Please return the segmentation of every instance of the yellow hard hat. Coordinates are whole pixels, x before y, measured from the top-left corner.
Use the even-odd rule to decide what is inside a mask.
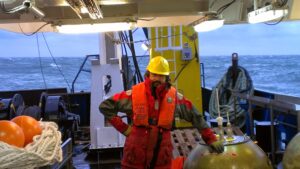
[[[163,57],[161,56],[157,56],[153,58],[149,61],[148,67],[147,65],[147,70],[152,73],[162,75],[169,75],[170,72],[169,67],[168,61]]]

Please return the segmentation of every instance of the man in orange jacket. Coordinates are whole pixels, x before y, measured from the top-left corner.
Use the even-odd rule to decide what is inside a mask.
[[[224,149],[223,143],[217,140],[213,132],[208,126],[200,113],[195,108],[190,101],[177,92],[175,88],[171,86],[169,78],[169,65],[167,60],[160,56],[158,56],[151,59],[147,67],[147,70],[145,74],[145,81],[132,87],[132,90],[125,91],[116,94],[101,103],[99,107],[101,112],[118,131],[124,134],[127,138],[124,146],[122,164],[123,169],[171,169],[172,153],[173,147],[171,141],[171,130],[173,126],[174,117],[178,117],[190,122],[198,129],[201,134],[204,141],[217,153],[222,153]],[[131,118],[132,124],[127,124],[122,121],[121,117],[117,116],[118,112],[124,112]]]

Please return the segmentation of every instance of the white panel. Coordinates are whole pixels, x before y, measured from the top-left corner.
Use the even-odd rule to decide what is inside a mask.
[[[100,50],[99,48],[100,58],[100,63],[103,65],[107,63],[106,58],[106,44],[105,37],[105,33],[99,33],[99,46]]]
[[[122,147],[123,145],[124,144],[120,144],[119,139],[119,133],[112,127],[103,127],[101,128],[96,128],[97,138],[97,144],[96,148],[109,148]]]
[[[94,147],[96,142],[97,142],[95,135],[95,128],[99,128],[104,127],[104,116],[100,113],[99,108],[99,104],[105,99],[118,92],[121,92],[123,89],[122,81],[118,63],[111,65],[92,65],[92,74],[91,95],[91,109],[90,118],[91,142],[91,146]],[[111,91],[106,96],[103,90],[103,76],[107,76],[105,75],[109,75],[111,76],[112,84]],[[113,132],[117,133],[117,130]]]

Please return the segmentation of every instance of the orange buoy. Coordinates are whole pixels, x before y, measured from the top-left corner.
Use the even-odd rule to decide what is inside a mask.
[[[10,121],[4,120],[0,120],[0,141],[4,142],[8,144],[13,145],[17,147],[23,147],[25,142],[25,137],[22,128],[20,127],[15,123]]]
[[[15,123],[20,126],[23,130],[25,138],[25,142],[24,146],[25,146],[33,141],[33,137],[42,133],[42,129],[38,121],[33,118],[29,116],[21,115],[23,116],[18,116],[12,119],[11,121]]]

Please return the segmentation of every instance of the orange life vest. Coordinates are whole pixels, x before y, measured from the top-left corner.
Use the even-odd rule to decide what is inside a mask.
[[[143,82],[132,87],[132,97],[133,117],[133,121],[134,125],[139,126],[149,126],[148,118],[149,118],[148,100],[147,99],[145,85]],[[158,126],[167,129],[171,129],[174,116],[175,107],[176,89],[173,87],[171,87],[166,94],[161,103],[159,108],[159,113]]]

